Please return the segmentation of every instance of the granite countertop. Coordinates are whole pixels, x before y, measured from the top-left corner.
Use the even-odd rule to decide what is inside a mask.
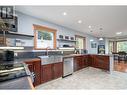
[[[0,61],[0,63],[6,63],[4,64],[8,63],[6,64],[12,64],[23,63],[29,61],[38,60],[42,60],[38,57],[34,58],[22,58],[18,59],[20,58],[16,59],[15,57],[14,61]],[[104,56],[108,56],[112,57],[114,55],[110,54],[71,54],[69,55],[65,55],[61,56],[61,55],[59,56],[63,58],[72,57],[80,56],[91,55],[97,55]],[[54,56],[55,56],[55,55],[54,54]],[[56,60],[57,60],[57,59],[56,58]]]
[[[26,61],[40,60],[40,58],[38,57],[34,58],[18,58],[16,59],[15,57],[14,61],[4,61],[0,60],[0,63],[7,63],[11,64],[24,63]],[[111,54],[71,54],[69,55],[65,55],[61,56],[61,55],[59,56],[63,58],[70,57],[82,56],[87,55],[94,55],[107,56],[114,56]],[[56,56],[55,54],[54,56]],[[58,55],[57,54],[57,56],[58,56]]]
[[[31,78],[30,76],[25,76],[27,77],[23,77],[10,80],[2,82],[0,82],[0,89],[34,89]],[[14,61],[0,61],[0,64],[15,64],[24,63],[24,61],[35,60],[36,59],[40,59],[38,58],[23,58],[19,59],[15,59]]]
[[[38,60],[40,59],[38,58],[22,58],[18,59],[20,58],[16,59],[15,57],[14,61],[0,61],[0,63],[1,63],[5,64],[3,63],[7,64],[11,64],[24,63],[25,61]]]
[[[81,56],[88,55],[86,54],[71,54],[69,55],[64,55],[63,58],[72,57]]]
[[[110,54],[69,54],[71,55],[67,55],[63,56],[63,58],[70,57],[82,56],[89,55],[93,55],[106,56],[110,56],[110,57],[114,55]]]
[[[33,84],[32,86],[32,82],[30,78],[31,77],[26,76],[28,77],[24,77],[20,78],[7,81],[0,83],[0,89],[5,89],[3,90],[10,89],[25,89],[23,90],[30,89],[34,89]]]

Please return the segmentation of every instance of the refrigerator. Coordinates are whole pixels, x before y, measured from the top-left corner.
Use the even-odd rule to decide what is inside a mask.
[[[105,45],[98,45],[98,54],[105,54]]]

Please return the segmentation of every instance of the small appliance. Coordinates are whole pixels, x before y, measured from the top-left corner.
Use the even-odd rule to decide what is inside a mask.
[[[14,59],[14,51],[6,50],[7,51],[3,51],[3,60],[6,61],[13,61]]]
[[[105,45],[98,45],[98,54],[105,54]]]

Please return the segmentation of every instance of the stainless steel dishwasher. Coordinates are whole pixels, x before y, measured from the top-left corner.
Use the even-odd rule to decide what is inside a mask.
[[[64,63],[63,70],[63,78],[67,76],[72,75],[73,71],[73,57],[65,57],[63,60],[63,65]]]

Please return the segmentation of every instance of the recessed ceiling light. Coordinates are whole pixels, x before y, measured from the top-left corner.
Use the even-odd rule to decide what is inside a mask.
[[[82,20],[78,20],[79,25],[81,22],[82,24]]]
[[[65,16],[68,14],[65,12],[61,13]]]
[[[115,34],[119,35],[123,33],[122,32],[118,32]]]
[[[91,39],[90,38],[90,42],[93,42],[95,40]]]
[[[91,28],[91,26],[87,26],[90,28]]]

